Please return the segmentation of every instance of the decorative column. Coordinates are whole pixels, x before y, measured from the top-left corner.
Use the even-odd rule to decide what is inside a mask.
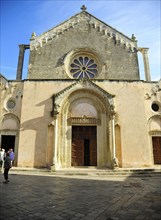
[[[55,121],[54,125],[55,123],[54,129],[54,148],[53,163],[52,170],[56,170],[55,169],[57,165],[57,140],[58,136],[57,138],[58,132],[58,121],[57,123],[58,120],[56,116]]]
[[[54,151],[53,160],[53,165],[51,166],[51,170],[54,171],[55,171],[58,166],[59,168],[58,157],[58,118],[59,110],[58,112],[59,105],[54,104],[54,109],[52,113],[54,117],[54,149],[53,153]],[[54,96],[53,98],[53,103],[54,101]]]
[[[19,46],[19,55],[18,62],[17,71],[17,75],[16,79],[19,80],[23,79],[22,78],[22,74],[24,59],[25,49],[29,49],[29,45],[22,44],[20,45]]]
[[[113,163],[113,168],[119,167],[118,166],[118,160],[116,156],[116,149],[115,134],[115,118],[116,112],[114,110],[114,106],[111,106],[111,116],[112,130],[112,142],[113,152],[111,153],[113,153],[112,157]]]
[[[138,48],[138,50],[142,53],[144,65],[145,76],[145,80],[147,81],[151,81],[150,70],[149,64],[148,53],[149,48]]]

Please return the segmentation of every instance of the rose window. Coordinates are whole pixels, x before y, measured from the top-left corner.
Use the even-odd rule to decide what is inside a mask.
[[[16,105],[15,101],[13,100],[8,100],[7,105],[7,106],[9,109],[13,109]]]
[[[80,56],[78,57],[73,59],[72,63],[70,65],[70,72],[74,78],[80,79],[83,78],[94,78],[98,73],[98,66],[93,58],[92,58],[85,56]]]

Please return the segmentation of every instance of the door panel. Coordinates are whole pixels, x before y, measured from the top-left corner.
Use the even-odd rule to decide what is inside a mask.
[[[96,166],[97,164],[97,146],[96,139],[92,139],[91,142],[90,148],[91,152],[90,157],[91,164],[90,165],[92,166]]]
[[[83,140],[75,139],[72,144],[72,166],[83,166],[84,164],[84,158],[83,160],[84,156],[84,148],[83,150],[84,146],[84,142]]]
[[[90,139],[84,139],[84,166],[89,166],[90,164]]]

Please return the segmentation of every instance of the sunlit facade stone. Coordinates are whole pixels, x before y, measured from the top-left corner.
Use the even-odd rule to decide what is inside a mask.
[[[105,167],[109,168],[122,167],[151,167],[155,165],[161,164],[161,81],[156,82],[150,81],[150,71],[147,50],[148,52],[148,48],[142,48],[137,46],[137,41],[133,34],[130,38],[87,12],[85,7],[82,7],[82,11],[64,22],[38,36],[34,33],[32,34],[29,45],[19,45],[20,52],[18,61],[17,80],[8,80],[1,76],[0,119],[1,148],[5,148],[6,152],[9,148],[13,148],[15,153],[15,166],[23,167],[50,168],[53,170],[61,168],[79,167]],[[30,54],[27,79],[22,80],[22,71],[24,55],[26,49],[30,49]],[[138,55],[139,51],[143,54],[143,58],[145,67],[145,81],[140,80],[138,60]]]

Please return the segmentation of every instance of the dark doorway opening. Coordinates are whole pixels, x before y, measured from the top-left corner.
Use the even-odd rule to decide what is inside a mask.
[[[6,152],[11,148],[12,148],[14,152],[15,146],[15,136],[13,135],[2,135],[1,138],[2,138],[1,141],[1,148],[5,149],[5,153]]]
[[[90,140],[88,139],[84,139],[84,166],[89,166],[90,164]]]

